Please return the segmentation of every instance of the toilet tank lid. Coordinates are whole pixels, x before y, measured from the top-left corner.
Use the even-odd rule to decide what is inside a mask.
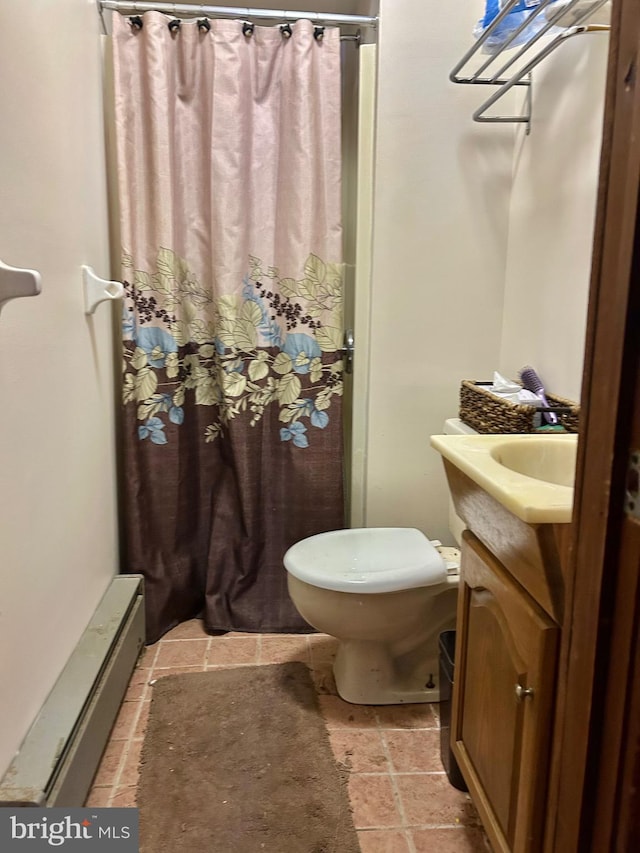
[[[355,528],[324,533],[304,539],[289,548],[284,557],[284,565],[289,573],[300,580],[323,589],[363,594],[391,592],[434,585],[445,581],[447,576],[445,563],[441,555],[422,532],[414,528]]]
[[[452,418],[445,421],[443,429],[443,433],[448,435],[455,434],[477,434],[477,430],[467,424],[459,418]]]

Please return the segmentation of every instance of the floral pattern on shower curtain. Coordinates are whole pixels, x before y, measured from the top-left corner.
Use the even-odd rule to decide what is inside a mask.
[[[309,628],[290,602],[282,559],[287,548],[301,538],[344,525],[342,454],[342,277],[339,30],[327,29],[319,42],[309,21],[297,21],[288,40],[277,28],[255,27],[252,36],[244,35],[241,21],[212,21],[209,32],[188,21],[171,32],[166,15],[150,11],[138,30],[125,17],[114,15],[114,80],[124,286],[123,413],[124,571],[144,574],[148,643],[178,623],[201,613],[208,630],[303,631]]]

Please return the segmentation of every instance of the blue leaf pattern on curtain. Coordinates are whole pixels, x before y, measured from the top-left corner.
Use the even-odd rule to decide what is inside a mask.
[[[184,404],[188,394],[192,394],[196,405],[215,407],[213,422],[205,428],[205,442],[215,441],[226,424],[241,413],[250,412],[250,426],[256,426],[268,406],[279,407],[279,420],[289,426],[280,429],[280,439],[302,449],[309,446],[308,425],[323,430],[328,424],[332,397],[342,395],[342,267],[310,254],[301,279],[283,278],[271,267],[265,274],[259,259],[251,257],[240,294],[209,298],[189,271],[187,262],[165,248],[159,249],[155,272],[132,270],[126,252],[122,267],[131,269],[131,281],[125,280],[123,338],[135,345],[124,349],[124,404],[137,402],[137,418],[145,423],[138,428],[139,440],[149,439],[156,444],[167,444],[162,415],[178,426],[184,424]]]

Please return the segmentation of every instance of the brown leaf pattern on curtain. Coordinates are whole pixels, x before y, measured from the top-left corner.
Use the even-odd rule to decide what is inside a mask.
[[[123,266],[132,270],[131,280],[125,282],[123,403],[137,405],[138,439],[161,445],[166,443],[165,422],[182,425],[185,401],[190,394],[195,405],[215,407],[215,415],[205,431],[205,442],[214,442],[228,423],[242,413],[249,413],[251,427],[259,422],[268,406],[279,407],[280,439],[302,449],[308,447],[310,427],[324,429],[329,422],[332,397],[342,396],[342,270],[340,264],[328,264],[315,255],[309,255],[301,279],[280,277],[277,268],[264,269],[260,259],[251,257],[241,293],[212,299],[200,286],[185,261],[167,248],[160,248],[154,272],[133,270],[130,255],[124,253]]]

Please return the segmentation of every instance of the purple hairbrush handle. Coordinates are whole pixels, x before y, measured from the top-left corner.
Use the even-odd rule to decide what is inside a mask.
[[[524,388],[535,394],[541,401],[545,407],[549,408],[549,404],[546,398],[543,384],[535,369],[529,366],[526,366],[520,370],[520,378],[523,384]],[[556,424],[559,422],[556,414],[551,412],[544,412],[543,416],[549,424]]]

